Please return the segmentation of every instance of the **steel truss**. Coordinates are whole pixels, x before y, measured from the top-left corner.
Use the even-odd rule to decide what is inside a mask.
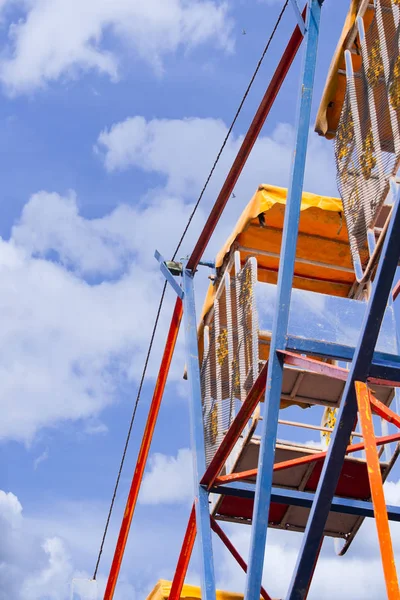
[[[400,194],[397,184],[393,183],[394,206],[358,341],[354,348],[333,343],[295,337],[288,334],[288,326],[307,147],[322,0],[309,0],[302,16],[305,20],[296,27],[192,254],[182,269],[182,286],[177,285],[160,254],[156,255],[165,276],[177,293],[177,299],[155,390],[104,598],[112,600],[165,385],[182,317],[184,322],[190,401],[191,438],[194,466],[194,501],[171,589],[170,600],[179,600],[195,540],[199,541],[202,600],[215,600],[216,594],[212,541],[212,530],[216,533],[246,573],[245,600],[272,600],[261,584],[267,536],[270,502],[306,507],[311,510],[286,600],[304,600],[307,596],[323,540],[325,524],[330,511],[375,517],[388,596],[391,600],[400,599],[388,521],[400,521],[400,507],[385,505],[377,447],[400,439],[400,433],[375,438],[371,417],[373,413],[400,428],[400,417],[376,399],[369,390],[368,383],[383,383],[400,387],[400,356],[374,351],[392,287],[400,254]],[[286,207],[277,288],[277,310],[274,318],[269,361],[264,365],[207,469],[205,455],[194,287],[195,274],[205,249],[303,39],[304,49],[296,123],[296,137]],[[274,464],[283,372],[284,364],[296,365],[313,372],[323,372],[346,382],[335,428],[326,452]],[[254,498],[250,550],[247,565],[209,512],[209,493]],[[222,468],[260,401],[265,395],[265,409],[258,466],[255,470],[220,476]],[[372,498],[371,502],[346,499],[334,495],[346,454],[365,450]],[[274,471],[313,461],[324,461],[316,493],[275,488],[272,483]],[[301,356],[316,355],[351,363],[348,370]],[[360,420],[363,442],[349,445],[357,413]],[[296,0],[292,0],[297,20],[301,19]],[[256,484],[244,482],[249,476],[256,476]]]

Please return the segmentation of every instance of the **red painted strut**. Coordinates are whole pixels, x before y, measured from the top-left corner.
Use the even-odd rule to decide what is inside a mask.
[[[301,44],[303,36],[297,25],[292,35],[278,65],[245,137],[237,155],[202,231],[187,264],[187,268],[191,270],[196,269],[227,203],[234,189],[236,183],[246,163],[252,149],[259,135],[272,106]],[[306,6],[303,11],[303,19],[306,17]]]
[[[117,582],[131,523],[137,500],[149,452],[158,415],[177,338],[183,313],[183,306],[181,298],[177,298],[175,306],[156,384],[137,461],[129,493],[111,568],[108,579],[104,596],[104,600],[112,600]]]

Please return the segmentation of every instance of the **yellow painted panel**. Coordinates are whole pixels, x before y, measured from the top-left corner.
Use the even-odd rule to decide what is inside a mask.
[[[147,598],[147,600],[168,600],[172,584],[173,583],[165,580],[160,580]],[[200,587],[188,585],[184,585],[182,590],[181,597],[182,600],[201,600],[201,592]],[[244,595],[235,593],[216,590],[216,600],[242,600]]]

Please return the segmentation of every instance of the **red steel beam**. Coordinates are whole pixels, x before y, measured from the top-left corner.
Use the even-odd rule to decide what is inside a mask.
[[[383,487],[382,477],[376,445],[376,441],[373,424],[370,398],[370,394],[366,384],[362,382],[356,381],[355,384],[361,430],[364,438],[367,467],[375,519],[387,592],[388,600],[399,600],[400,596],[395,560]]]
[[[301,368],[313,373],[327,376],[339,380],[346,381],[349,372],[348,369],[320,361],[307,357],[302,356],[294,352],[283,350],[278,351],[282,356],[283,354],[285,364]],[[372,385],[380,385],[388,387],[400,387],[400,382],[396,382],[372,377],[368,377],[368,383]]]
[[[274,466],[274,471],[281,471],[293,467],[323,460],[327,456],[327,451],[323,451],[315,454],[277,463]],[[250,478],[257,476],[257,469],[252,469],[238,473],[234,473],[218,477],[215,480],[215,484],[217,485]],[[376,438],[376,445],[378,446],[398,441],[400,440],[400,432],[395,434]],[[365,444],[364,442],[347,446],[346,454],[357,452],[365,449]]]
[[[206,485],[210,488],[220,472],[234,446],[237,441],[265,391],[268,365],[268,360],[264,365],[252,387],[247,397],[229,428],[205,473],[200,483]]]
[[[213,516],[211,516],[211,527],[218,536],[241,567],[246,574],[247,572],[247,564],[222,529],[218,524]],[[264,600],[273,600],[262,586],[260,592]]]
[[[255,115],[232,166],[205,224],[187,264],[187,268],[194,271],[197,267],[234,188],[253,147],[259,135],[272,106],[301,44],[303,36],[297,25],[282,56],[258,109]],[[306,17],[306,6],[303,11],[303,19]]]
[[[279,350],[278,352],[283,355],[285,364],[297,367],[318,374],[327,376],[344,381],[346,381],[348,376],[349,371],[347,369],[310,358],[299,355],[295,353],[284,350]]]
[[[190,561],[196,537],[197,531],[195,511],[195,507],[193,504],[191,511],[184,539],[178,561],[171,588],[169,596],[169,600],[180,600],[182,590],[187,571]]]
[[[176,342],[183,313],[183,306],[181,298],[177,298],[171,321],[159,372],[156,383],[142,441],[128,497],[117,543],[104,595],[104,600],[112,600],[114,594],[123,557],[131,524],[149,452],[158,415]]]
[[[392,292],[392,298],[394,302],[398,296],[400,292],[400,281],[398,281],[394,288]]]

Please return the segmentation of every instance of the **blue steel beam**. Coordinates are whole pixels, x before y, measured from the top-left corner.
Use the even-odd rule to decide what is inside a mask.
[[[352,361],[355,353],[355,348],[338,344],[303,338],[288,335],[284,349],[302,354],[327,357],[336,359],[347,363]],[[399,378],[399,374],[396,375],[396,370],[400,370],[400,356],[377,351],[373,353],[373,358],[370,370],[370,376],[376,377],[380,374],[382,378],[390,380],[392,375],[396,378],[392,379],[395,381]]]
[[[201,392],[195,302],[192,272],[184,268],[183,275],[185,340],[188,377],[190,388],[190,421],[193,462],[196,519],[198,540],[200,549],[201,579],[201,597],[205,600],[215,600],[216,594],[209,506],[209,498],[208,493],[200,484],[201,478],[206,470],[205,445],[203,427]]]
[[[276,440],[283,371],[283,362],[276,350],[285,346],[294,269],[298,229],[306,156],[317,51],[321,7],[318,0],[309,0],[305,39],[306,45],[303,59],[301,84],[297,112],[297,129],[295,150],[293,156],[290,181],[286,206],[278,278],[277,301],[273,324],[265,403],[265,412],[259,457],[257,482],[253,514],[249,561],[244,600],[259,600],[261,585],[266,542]]]
[[[400,255],[400,237],[398,233],[400,226],[400,217],[399,188],[396,189],[393,212],[382,250],[371,296],[369,300],[366,313],[343,394],[336,425],[331,440],[304,535],[296,567],[289,588],[287,600],[304,600],[307,596],[331,504],[337,486],[347,447],[357,414],[357,405],[354,381],[366,381],[369,372],[382,319],[384,315]]]
[[[333,497],[332,504],[330,508],[331,512],[350,514],[365,517],[374,518],[374,511],[373,504],[370,502],[340,497]],[[301,491],[272,487],[271,490],[271,501],[278,504],[291,505],[306,508],[311,508],[315,494]],[[249,499],[253,499],[255,494],[255,484],[244,482],[232,482],[232,483],[221,485],[216,485],[211,488],[209,492],[223,495],[240,497]],[[387,508],[389,520],[397,522],[400,522],[400,507],[388,505]]]

